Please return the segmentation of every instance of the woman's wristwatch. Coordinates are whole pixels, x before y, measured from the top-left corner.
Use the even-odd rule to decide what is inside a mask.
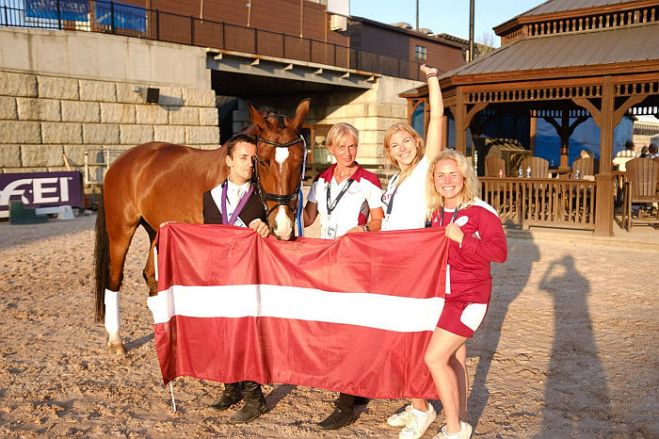
[[[370,230],[370,226],[369,228],[368,224],[363,224],[361,227],[364,232],[369,232]]]

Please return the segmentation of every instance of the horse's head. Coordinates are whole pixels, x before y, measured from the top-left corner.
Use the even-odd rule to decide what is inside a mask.
[[[248,106],[254,129],[253,135],[257,137],[257,148],[255,170],[258,192],[266,208],[268,225],[275,236],[280,239],[288,240],[293,237],[295,218],[298,205],[298,193],[300,188],[305,155],[305,143],[299,133],[309,110],[310,101],[306,99],[298,104],[294,118],[290,120],[286,117],[271,113],[261,114],[250,103]]]

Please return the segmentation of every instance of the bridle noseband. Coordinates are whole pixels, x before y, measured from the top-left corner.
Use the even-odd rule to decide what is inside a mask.
[[[297,204],[302,180],[302,178],[298,181],[297,185],[293,192],[283,195],[270,193],[265,191],[261,183],[258,172],[258,163],[254,163],[254,171],[256,182],[256,186],[257,192],[266,210],[266,219],[278,206],[287,206],[290,208],[293,203]],[[258,135],[256,136],[257,146],[257,151],[255,159],[258,161],[258,145],[260,141],[278,148],[288,148],[299,143],[306,144],[305,140],[301,135],[297,138],[286,143],[279,143],[265,139]],[[306,146],[304,148],[303,159],[301,165],[301,171],[300,176],[304,176],[304,168],[306,164]],[[270,201],[276,203],[272,208],[268,209],[267,202]],[[292,209],[295,213],[297,207]]]

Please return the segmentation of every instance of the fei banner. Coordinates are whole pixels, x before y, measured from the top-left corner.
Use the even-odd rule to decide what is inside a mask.
[[[430,374],[423,361],[424,352],[442,310],[448,243],[442,228],[349,234],[336,241],[305,238],[287,242],[271,238],[263,239],[250,229],[219,225],[170,224],[160,228],[158,264],[158,295],[148,299],[148,305],[153,314],[156,349],[165,385],[177,376],[189,376],[220,382],[251,380],[261,383],[282,383],[309,386],[374,398],[437,397]]]
[[[79,207],[83,205],[83,193],[80,172],[74,171],[64,172],[18,173],[0,174],[0,217],[8,215],[10,201],[20,201],[27,207],[44,207],[64,205],[69,205]]]

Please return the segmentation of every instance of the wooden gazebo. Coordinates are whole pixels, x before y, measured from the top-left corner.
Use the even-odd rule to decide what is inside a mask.
[[[591,116],[600,130],[600,160],[595,181],[576,181],[553,179],[534,180],[510,178],[499,179],[483,178],[485,195],[497,204],[504,219],[508,218],[524,224],[588,229],[599,235],[613,235],[614,175],[612,171],[613,130],[625,114],[659,114],[659,7],[656,0],[550,0],[496,27],[495,32],[502,38],[502,47],[442,76],[440,80],[447,112],[445,119],[452,118],[455,125],[455,146],[457,150],[467,153],[467,128],[474,134],[478,132],[475,116],[486,109],[488,113],[520,115],[529,118],[532,138],[536,118],[545,118],[554,126],[561,141],[561,168],[567,168],[568,139],[577,124]],[[427,101],[427,87],[423,86],[400,94],[408,100],[409,117]]]

